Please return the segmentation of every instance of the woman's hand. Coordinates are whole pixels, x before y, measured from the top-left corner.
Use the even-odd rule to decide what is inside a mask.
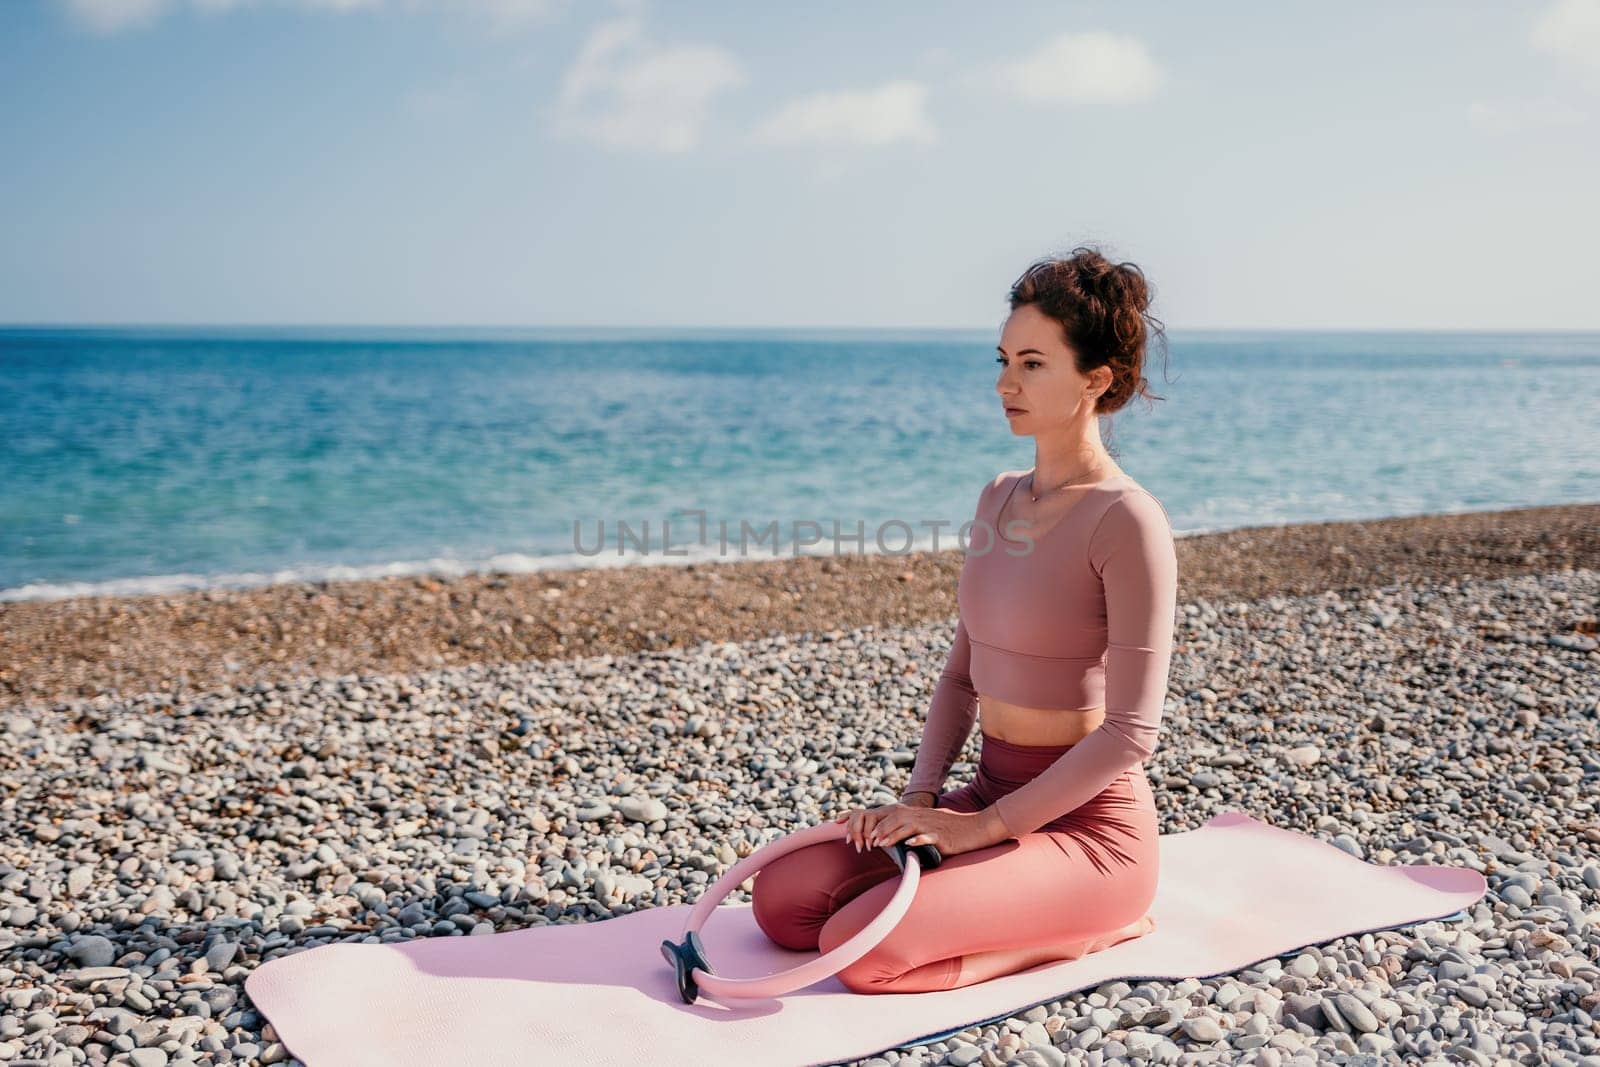
[[[993,845],[1008,837],[991,808],[971,814],[914,803],[896,803],[869,809],[856,809],[834,820],[851,824],[846,838],[858,847],[886,847],[902,841],[909,847],[921,844],[934,844],[945,857]]]
[[[915,801],[902,801],[870,808],[852,809],[834,821],[848,824],[846,839],[859,852],[869,847],[866,843],[881,822],[894,810],[903,806],[932,807],[934,801],[930,800],[925,803],[919,799]],[[916,796],[925,797],[929,794],[923,793]]]

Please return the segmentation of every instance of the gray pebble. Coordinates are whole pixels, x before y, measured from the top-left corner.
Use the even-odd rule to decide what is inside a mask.
[[[667,818],[668,810],[662,802],[654,798],[629,797],[620,801],[617,806],[618,811],[627,819],[635,822],[648,823]]]
[[[67,951],[68,957],[86,968],[96,968],[108,966],[117,958],[116,948],[108,938],[100,935],[86,935],[75,939]]]

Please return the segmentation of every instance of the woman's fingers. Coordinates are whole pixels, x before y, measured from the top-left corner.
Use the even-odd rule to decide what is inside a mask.
[[[858,852],[864,851],[870,846],[869,842],[879,822],[879,816],[870,810],[862,810],[859,822],[855,827],[855,832],[852,838],[852,842]]]
[[[902,826],[893,811],[881,811],[873,809],[853,809],[835,818],[834,822],[846,825],[845,839],[859,852],[869,848],[891,844],[893,835]]]

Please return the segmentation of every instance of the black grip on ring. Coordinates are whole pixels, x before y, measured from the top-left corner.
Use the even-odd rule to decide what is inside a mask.
[[[697,931],[690,931],[682,944],[664,940],[661,944],[661,951],[664,957],[674,967],[677,986],[681,999],[687,1004],[693,1004],[698,996],[698,989],[691,972],[697,968],[708,974],[715,974],[705,957],[703,944]]]
[[[942,856],[936,846],[930,843],[925,843],[914,846],[910,846],[910,850],[916,852],[922,869],[927,870],[937,867],[942,861]],[[904,842],[896,842],[887,848],[903,873],[905,867],[908,848]]]

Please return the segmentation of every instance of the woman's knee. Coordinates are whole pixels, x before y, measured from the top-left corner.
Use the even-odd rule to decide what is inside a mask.
[[[960,959],[942,959],[919,965],[907,952],[911,945],[924,951],[938,942],[935,934],[918,935],[905,925],[915,919],[909,914],[890,934],[858,959],[835,972],[835,979],[849,991],[860,994],[931,991],[950,988],[960,964]],[[831,952],[856,935],[882,911],[892,893],[885,893],[884,888],[863,895],[830,916],[818,933],[818,949],[824,953]]]
[[[806,943],[811,936],[803,927],[800,914],[804,895],[796,881],[785,877],[785,870],[779,867],[780,860],[763,868],[754,877],[751,894],[753,916],[758,926],[771,941],[785,948],[806,949],[815,945]]]
[[[787,948],[807,950],[816,948],[817,913],[820,906],[843,878],[845,872],[836,869],[835,858],[820,844],[797,849],[768,863],[754,876],[751,893],[753,914],[759,928],[775,943]]]
[[[791,948],[816,949],[819,929],[833,911],[873,885],[898,876],[899,868],[883,849],[859,853],[841,840],[831,840],[803,847],[775,859],[758,871],[752,889],[752,908],[758,925],[774,943]]]
[[[870,907],[864,909],[860,898],[836,911],[827,919],[818,932],[818,950],[825,954],[833,951],[858,933],[869,923],[876,913]],[[882,977],[881,968],[873,956],[876,949],[836,972],[835,978],[853,992],[871,992]]]

